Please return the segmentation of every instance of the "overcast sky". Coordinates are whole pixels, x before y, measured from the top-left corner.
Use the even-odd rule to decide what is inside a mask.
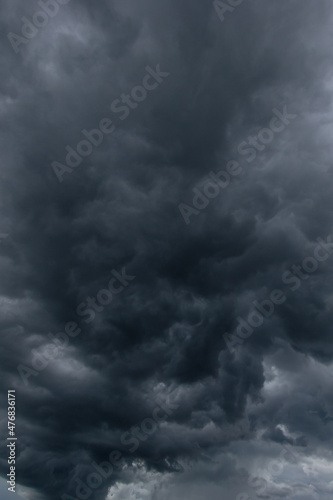
[[[1,474],[5,482],[9,467],[7,460],[7,389],[16,389],[16,492],[26,500],[221,500],[277,499],[328,500],[332,498],[333,391],[332,294],[333,262],[333,6],[331,0],[236,0],[213,2],[209,0],[40,0],[2,0],[0,10],[2,40],[0,50],[1,176],[0,180]]]

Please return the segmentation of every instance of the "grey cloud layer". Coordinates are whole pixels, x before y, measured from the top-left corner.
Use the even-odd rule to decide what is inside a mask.
[[[20,493],[38,500],[57,500],[66,494],[78,498],[76,477],[83,481],[94,471],[91,464],[107,461],[112,450],[119,450],[125,462],[89,498],[106,500],[109,486],[115,500],[138,491],[142,498],[182,498],[191,487],[191,498],[224,498],[231,500],[254,486],[248,482],[262,472],[265,457],[273,461],[287,443],[299,460],[295,465],[286,456],[280,476],[267,476],[266,493],[279,498],[329,499],[332,491],[327,472],[332,446],[332,283],[333,259],[327,259],[288,297],[236,353],[230,353],[222,335],[237,328],[237,317],[247,317],[255,300],[260,302],[281,285],[281,276],[310,255],[318,239],[332,234],[332,108],[331,1],[301,0],[280,3],[255,0],[241,3],[220,20],[211,1],[102,0],[97,3],[71,0],[16,54],[6,33],[21,33],[21,17],[33,19],[39,3],[7,0],[1,4],[1,61],[0,108],[3,122],[0,143],[2,155],[0,232],[9,236],[1,239],[0,251],[2,315],[1,394],[11,387],[17,390],[19,451],[17,464]],[[65,163],[66,146],[75,147],[83,138],[81,131],[97,129],[105,117],[111,118],[110,105],[142,83],[148,66],[155,69],[157,64],[170,75],[123,119],[112,115],[116,128],[59,183],[51,162]],[[193,187],[225,167],[230,160],[240,161],[243,171],[186,225],[178,209],[180,203],[191,203]],[[83,330],[26,386],[16,367],[30,364],[32,351],[41,349],[72,320]],[[78,305],[97,295],[111,279],[111,269],[123,270],[136,279],[89,323],[75,314]],[[122,441],[122,435],[151,416],[158,400],[179,406],[133,453]],[[283,110],[284,104],[296,118],[263,149],[254,147],[256,158],[250,163],[241,151],[270,124],[273,109]],[[0,462],[3,478],[8,471],[4,457]]]

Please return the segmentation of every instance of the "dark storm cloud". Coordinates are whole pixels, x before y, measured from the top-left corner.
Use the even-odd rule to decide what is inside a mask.
[[[115,499],[138,491],[142,498],[182,497],[190,483],[197,485],[191,498],[204,496],[234,498],[251,487],[265,457],[276,461],[283,445],[290,445],[297,459],[283,458],[281,477],[269,477],[265,492],[279,497],[297,495],[308,469],[317,474],[313,487],[306,484],[304,498],[315,498],[315,488],[324,483],[321,499],[327,500],[330,490],[325,461],[332,442],[331,360],[331,292],[332,256],[304,279],[298,291],[285,288],[286,300],[234,354],[228,350],[222,335],[235,332],[238,317],[248,317],[254,300],[261,301],[283,284],[283,274],[312,254],[319,237],[325,241],[332,233],[331,121],[331,36],[332,8],[330,2],[291,1],[282,5],[261,0],[242,3],[220,21],[211,1],[100,1],[98,5],[70,0],[16,53],[6,35],[10,32],[22,35],[22,17],[32,20],[39,3],[5,2],[1,7],[2,47],[0,55],[3,72],[0,101],[2,115],[1,232],[10,235],[1,241],[2,395],[11,387],[17,390],[18,482],[27,498],[56,499],[67,493],[78,499],[78,489],[95,470],[92,464],[110,460],[110,452],[118,450],[123,460],[96,490],[85,485],[87,497],[105,500],[110,485]],[[212,171],[217,172],[231,160],[239,161],[243,171],[187,226],[177,206],[192,202],[193,190]],[[97,129],[103,119],[110,119],[116,128],[59,183],[51,163],[65,162],[67,145],[75,150],[84,130]],[[265,146],[257,149],[255,161],[249,162],[238,146],[258,135],[285,106],[296,118]],[[35,355],[52,344],[49,334],[63,333],[68,322],[77,322],[81,331],[26,382],[16,368],[21,365],[36,371]],[[129,106],[126,118],[109,106],[143,82],[148,68],[158,68],[169,75],[136,106]],[[123,269],[135,279],[105,307],[89,305],[90,314],[77,307],[108,287],[113,271]],[[152,418],[158,404],[175,406],[150,436],[133,436],[133,428]],[[8,472],[5,457],[0,463],[3,477]]]

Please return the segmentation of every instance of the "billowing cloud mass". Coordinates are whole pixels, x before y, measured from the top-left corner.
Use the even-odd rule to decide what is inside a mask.
[[[333,267],[333,72],[332,39],[333,6],[331,1],[203,0],[65,0],[4,0],[0,7],[2,40],[0,52],[1,172],[0,262],[1,270],[1,476],[7,480],[7,390],[16,390],[16,493],[28,500],[158,500],[204,499],[246,500],[256,498],[322,500],[332,499],[333,396],[332,289]]]

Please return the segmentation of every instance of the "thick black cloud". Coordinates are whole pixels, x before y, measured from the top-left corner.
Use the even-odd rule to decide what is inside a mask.
[[[96,3],[70,0],[16,55],[6,33],[21,33],[22,16],[32,19],[39,5],[17,0],[1,4],[2,29],[0,107],[2,113],[1,232],[9,235],[1,240],[2,403],[5,416],[7,388],[17,390],[18,482],[22,496],[44,500],[58,499],[65,494],[76,496],[77,477],[84,481],[93,470],[91,463],[107,460],[112,450],[119,450],[125,461],[90,497],[100,499],[119,498],[137,492],[138,498],[182,497],[193,483],[192,497],[233,498],[254,486],[247,481],[288,444],[299,464],[286,457],[287,472],[277,479],[269,478],[266,495],[328,499],[332,488],[326,470],[332,442],[331,346],[331,294],[332,256],[318,263],[317,271],[306,274],[294,292],[282,276],[314,253],[319,238],[325,241],[332,233],[331,131],[332,111],[331,3],[295,0],[283,3],[254,0],[242,3],[220,21],[211,1],[100,1]],[[225,169],[228,161],[237,160],[243,171],[186,225],[178,205],[192,205],[194,187],[201,189],[210,172]],[[235,352],[229,352],[223,334],[236,332],[239,317],[247,319],[255,300],[263,301],[276,289],[281,289],[287,298]],[[116,129],[59,183],[51,164],[65,161],[67,145],[74,149],[83,138],[81,131],[95,129],[104,118],[111,119]],[[109,106],[141,83],[149,68],[158,67],[169,75],[123,121]],[[122,271],[135,278],[89,323],[77,314],[77,307],[109,285],[113,270]],[[70,321],[77,322],[81,330],[39,373],[30,376],[26,385],[17,366],[31,367],[35,355],[51,343],[49,333],[63,332]],[[284,106],[295,118],[249,162],[238,146],[261,131]],[[151,417],[160,402],[175,406],[161,426],[132,453],[122,437],[134,426]],[[1,462],[1,473],[5,478],[7,466],[5,455]],[[304,482],[310,473],[313,485]]]

